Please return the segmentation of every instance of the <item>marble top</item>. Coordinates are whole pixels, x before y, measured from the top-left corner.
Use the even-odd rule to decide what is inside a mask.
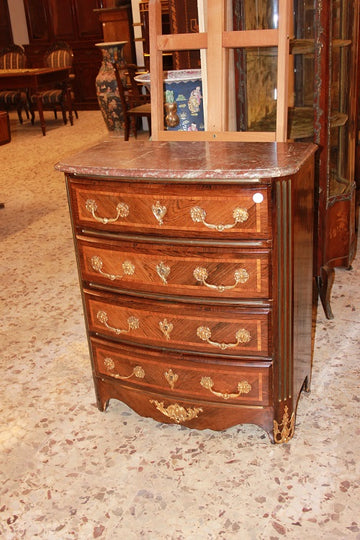
[[[79,176],[153,179],[157,178],[197,180],[202,179],[228,181],[286,176],[296,173],[304,162],[315,152],[317,147],[313,144],[303,143],[275,143],[213,142],[161,142],[143,141],[127,142],[114,138],[110,138],[77,154],[64,159],[55,165],[56,170]]]

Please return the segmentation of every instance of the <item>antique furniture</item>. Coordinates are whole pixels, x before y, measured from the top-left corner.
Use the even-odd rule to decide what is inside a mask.
[[[141,31],[143,47],[143,51],[145,68],[149,71],[150,67],[150,54],[149,31],[149,0],[139,0],[139,7]],[[169,4],[168,0],[161,0],[161,25],[163,34],[170,34],[170,23]],[[173,65],[173,52],[165,52],[163,55],[164,69],[172,69],[176,66]]]
[[[0,47],[5,47],[13,43],[13,38],[11,24],[10,15],[8,5],[8,0],[0,0]]]
[[[333,318],[330,301],[331,288],[335,275],[334,268],[339,267],[350,268],[355,255],[356,246],[355,215],[356,190],[355,173],[355,159],[357,139],[358,82],[359,58],[359,24],[360,2],[356,0],[331,0],[327,3],[315,2],[315,75],[315,105],[314,140],[320,147],[318,158],[318,210],[317,243],[317,272],[321,300],[328,318]]]
[[[149,94],[142,94],[139,89],[134,78],[136,71],[136,65],[125,65],[125,71],[121,71],[118,64],[114,63],[113,65],[121,102],[123,115],[124,128],[124,140],[128,142],[130,134],[130,127],[135,138],[137,137],[137,129],[138,121],[145,117],[148,121],[149,131],[149,136],[151,136],[151,106]]]
[[[69,113],[73,110],[78,119],[78,114],[76,108],[74,108],[74,95],[71,84],[74,79],[73,75],[70,71],[72,67],[73,59],[73,54],[69,45],[64,42],[57,42],[46,52],[44,60],[45,65],[51,68],[69,68],[69,73],[68,78],[60,83],[56,81],[53,87],[42,91],[39,95],[31,95],[32,117],[32,121],[34,121],[34,116],[33,111],[36,107],[40,98],[43,110],[53,110],[55,118],[57,118],[57,110],[60,108],[64,124],[68,123],[66,113],[68,109],[70,123],[73,124],[73,115]]]
[[[327,318],[333,318],[330,302],[331,288],[334,278],[334,268],[341,267],[349,268],[355,255],[356,240],[355,229],[355,176],[356,121],[358,105],[359,55],[359,16],[360,4],[358,0],[294,0],[291,10],[290,37],[290,70],[288,124],[288,139],[314,141],[319,147],[316,163],[316,197],[315,272],[319,288],[319,293]],[[277,87],[274,77],[274,50],[268,49],[247,51],[240,49],[235,52],[237,128],[241,130],[273,130],[275,121],[274,104],[265,96],[271,96]],[[259,21],[266,27],[270,25],[277,13],[278,0],[262,1],[255,3],[248,0],[234,0],[234,29],[239,30],[255,28]]]
[[[0,145],[2,145],[10,142],[11,140],[10,126],[8,113],[5,111],[0,111]]]
[[[123,5],[118,7],[98,9],[94,10],[97,14],[102,25],[103,37],[104,42],[110,42],[127,41],[123,52],[125,63],[136,63],[134,36],[132,18],[131,2],[123,2]]]
[[[16,109],[20,123],[23,123],[22,114],[22,110],[25,110],[27,116],[29,119],[29,105],[27,92],[27,88],[20,88],[14,89],[10,87],[0,91],[0,109],[4,109],[7,111],[12,109]],[[12,45],[5,48],[0,51],[0,70],[8,70],[25,68],[27,60],[24,50],[20,45]]]
[[[72,68],[73,64],[74,55],[72,50],[68,43],[61,41],[59,42],[55,42],[45,54],[45,65],[52,68],[68,67]],[[67,82],[69,89],[72,102],[72,109],[74,113],[76,118],[78,118],[78,114],[77,109],[74,103],[75,97],[73,86],[75,78],[75,74],[71,71],[69,74],[69,78]],[[56,114],[56,108],[55,111]]]
[[[168,0],[170,31],[172,34],[199,33],[198,9],[197,0]],[[181,51],[173,51],[173,66],[175,70],[188,69],[195,69],[200,68],[200,51],[196,50],[185,50]]]
[[[101,6],[99,0],[68,0],[64,1],[44,0],[24,0],[24,4],[29,40],[29,44],[25,48],[30,67],[38,67],[43,65],[44,55],[55,41],[64,41],[68,43],[74,53],[73,72],[75,76],[73,88],[76,100],[75,106],[79,110],[98,109],[94,82],[101,63],[101,54],[95,46],[96,43],[102,40],[102,29],[97,14],[93,11]]]
[[[313,179],[315,146],[311,144],[215,142],[158,142],[140,141],[130,144],[111,139],[61,162],[55,168],[65,172],[93,370],[98,407],[105,411],[110,398],[119,398],[140,414],[157,420],[196,428],[221,430],[239,423],[253,423],[263,427],[275,443],[287,442],[294,433],[295,413],[300,391],[310,385],[313,276]]]
[[[41,97],[40,98],[42,90],[49,88],[53,88],[55,84],[62,84],[63,82],[68,80],[69,72],[69,68],[32,68],[28,69],[22,69],[0,70],[0,90],[8,88],[28,88],[31,95],[36,96],[37,108],[39,112],[40,122],[41,128],[44,136],[46,133],[46,128]],[[71,103],[71,99],[68,98],[69,117],[72,117]]]

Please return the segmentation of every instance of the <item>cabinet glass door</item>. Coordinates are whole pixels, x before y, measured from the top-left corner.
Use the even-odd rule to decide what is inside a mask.
[[[237,131],[261,131],[270,132],[275,131],[276,125],[277,71],[277,64],[278,60],[277,47],[248,47],[234,49],[236,81]],[[260,0],[255,2],[251,0],[233,0],[233,30],[266,30],[278,28],[278,0]]]
[[[348,192],[351,187],[352,181],[349,168],[349,131],[350,107],[351,61],[352,31],[353,19],[349,0],[333,2],[331,21],[332,47],[330,61],[330,124],[329,167],[330,175],[328,189],[329,198],[335,197]]]

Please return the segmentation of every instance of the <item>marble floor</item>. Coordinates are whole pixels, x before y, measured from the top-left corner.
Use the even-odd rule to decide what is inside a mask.
[[[11,115],[12,143],[0,147],[0,200],[6,204],[0,212],[1,285],[0,370],[0,538],[7,540],[33,539],[60,540],[99,538],[103,540],[205,540],[360,539],[360,361],[360,265],[357,257],[351,271],[337,269],[332,298],[334,320],[326,320],[322,311],[318,310],[315,341],[312,392],[300,397],[295,437],[288,445],[272,445],[261,429],[253,425],[237,426],[223,432],[195,431],[176,425],[163,425],[138,416],[122,403],[112,400],[106,413],[99,413],[95,403],[63,175],[54,170],[54,165],[60,158],[101,139],[106,133],[101,114],[96,111],[81,111],[73,127],[47,117],[48,134],[43,138],[39,125],[18,125],[15,115]]]

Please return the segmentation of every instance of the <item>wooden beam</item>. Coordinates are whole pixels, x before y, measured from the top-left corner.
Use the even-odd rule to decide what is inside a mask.
[[[157,36],[162,35],[162,21],[161,4],[159,0],[149,0],[149,33],[150,55],[151,90],[151,120],[152,140],[157,141],[159,132],[164,129],[164,120],[163,85],[163,64],[162,51],[157,46]]]
[[[250,47],[261,47],[278,46],[278,29],[269,29],[267,30],[259,30],[237,31],[227,31],[223,32],[223,39],[222,41],[223,47],[229,48]]]
[[[163,51],[193,50],[194,49],[203,49],[207,48],[207,33],[186,33],[184,34],[165,34],[157,36],[157,48]]]
[[[212,37],[208,40],[207,59],[208,70],[207,75],[208,107],[207,116],[207,126],[209,131],[225,131],[227,127],[225,106],[226,108],[227,98],[225,70],[225,51],[222,45],[222,38],[225,25],[225,0],[208,0],[207,5],[207,28],[208,36]]]
[[[291,0],[279,0],[278,36],[278,51],[277,84],[277,109],[276,132],[276,142],[286,142],[287,138],[288,108],[288,89],[289,57],[289,31],[290,17],[292,13],[290,6]]]

